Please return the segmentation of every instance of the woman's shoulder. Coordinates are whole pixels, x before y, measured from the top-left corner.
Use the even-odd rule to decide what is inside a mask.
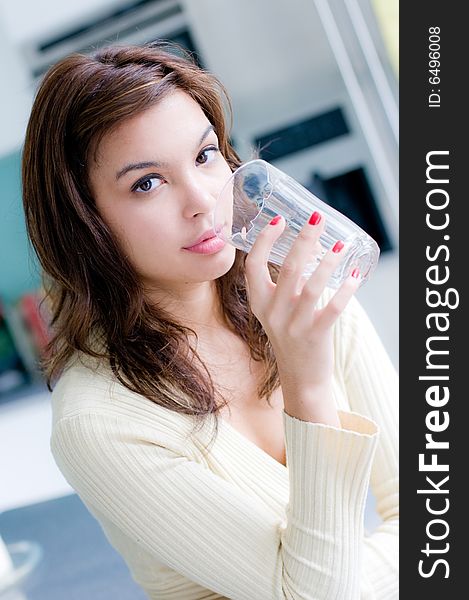
[[[112,372],[110,365],[103,359],[96,358],[80,353],[75,353],[64,368],[52,392],[52,406],[54,418],[70,417],[85,411],[95,411],[104,410],[111,405],[111,399],[113,395],[113,389],[118,382]]]
[[[68,363],[52,393],[52,425],[50,439],[50,449],[57,465],[71,486],[84,498],[95,498],[96,489],[99,493],[108,485],[117,485],[116,481],[124,471],[135,473],[139,468],[141,473],[156,468],[164,469],[174,459],[202,460],[197,444],[191,437],[191,424],[189,416],[172,411],[126,388],[114,375],[111,368],[104,362],[78,356]],[[100,473],[99,482],[91,491],[88,484],[91,473]],[[101,474],[105,469],[108,475],[102,479]],[[110,474],[109,465],[114,465],[115,469]]]
[[[189,416],[178,413],[156,403],[124,386],[113,372],[108,361],[77,353],[63,371],[52,392],[52,412],[54,430],[62,420],[73,420],[78,424],[98,422],[120,422],[127,428],[142,431],[146,430],[153,433],[160,431],[175,431],[182,432],[190,429],[191,421]]]

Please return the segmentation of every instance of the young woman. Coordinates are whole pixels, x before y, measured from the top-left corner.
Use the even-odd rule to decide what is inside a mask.
[[[355,271],[334,294],[325,284],[341,259],[339,242],[308,280],[300,275],[324,226],[324,218],[315,212],[303,228],[280,271],[268,263],[270,249],[286,225],[280,216],[265,227],[248,256],[215,238],[211,219],[218,192],[240,162],[229,142],[225,120],[224,89],[212,75],[199,69],[190,59],[156,44],[143,47],[109,47],[90,56],[72,55],[51,68],[40,85],[29,122],[23,156],[24,203],[29,235],[43,267],[52,307],[54,336],[47,365],[49,382],[54,384],[52,448],[56,463],[126,561],[134,578],[153,599],[229,598],[237,600],[397,598],[397,377],[378,337],[353,295],[360,282]],[[364,508],[370,478],[382,524],[370,536],[364,534]]]

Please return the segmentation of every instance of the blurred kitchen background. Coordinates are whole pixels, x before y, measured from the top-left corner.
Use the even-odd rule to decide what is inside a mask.
[[[24,132],[36,86],[45,70],[58,59],[74,51],[85,52],[110,42],[141,43],[159,38],[172,39],[194,52],[201,65],[215,73],[227,87],[233,101],[234,117],[232,139],[243,160],[249,159],[254,149],[261,147],[261,155],[361,225],[379,244],[382,256],[372,279],[358,292],[397,369],[398,363],[398,0],[83,0],[71,3],[60,0],[0,0],[0,51],[3,83],[0,104],[0,512],[67,494],[72,491],[55,466],[49,451],[50,417],[49,395],[35,365],[47,337],[47,316],[41,308],[40,277],[35,258],[27,242],[21,205],[20,160]]]

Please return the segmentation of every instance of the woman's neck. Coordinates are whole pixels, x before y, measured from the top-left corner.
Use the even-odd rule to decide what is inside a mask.
[[[205,337],[216,334],[221,328],[226,328],[225,319],[220,304],[215,281],[210,282],[205,282],[188,287],[181,291],[177,292],[173,291],[152,290],[150,296],[153,300],[179,323],[194,330],[198,335]]]

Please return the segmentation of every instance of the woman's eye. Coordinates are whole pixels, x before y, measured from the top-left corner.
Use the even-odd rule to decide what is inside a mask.
[[[153,176],[149,176],[137,182],[131,190],[138,193],[148,193],[153,191],[161,185],[162,181],[160,177]]]
[[[197,159],[197,163],[200,164],[204,164],[213,160],[219,150],[216,146],[213,146],[206,148],[198,155]]]

